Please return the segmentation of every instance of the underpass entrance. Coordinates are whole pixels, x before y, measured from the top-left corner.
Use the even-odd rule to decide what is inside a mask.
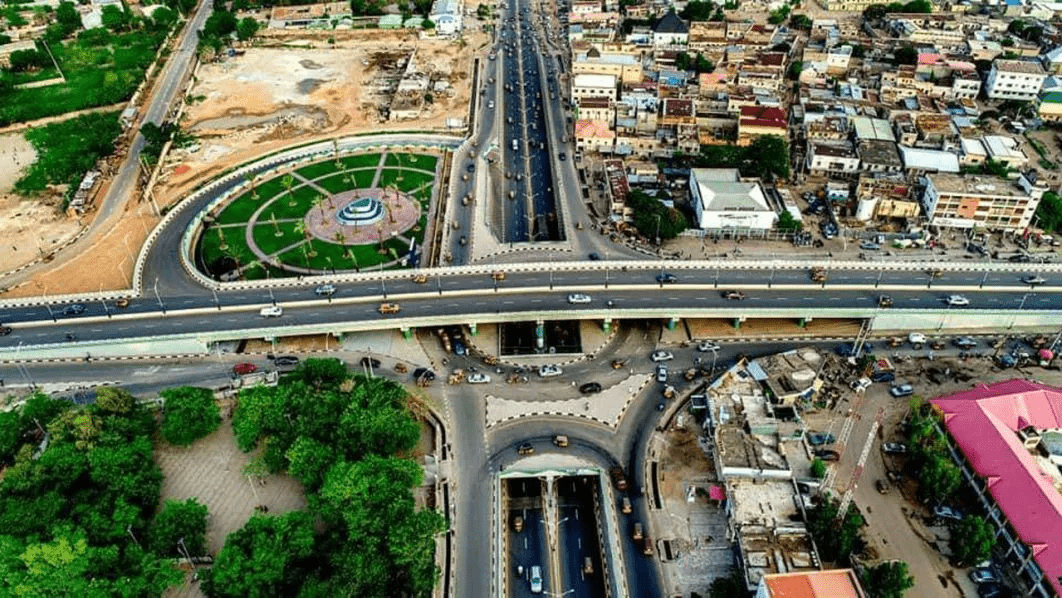
[[[499,342],[499,351],[501,356],[535,355],[544,354],[578,354],[582,352],[582,343],[579,320],[563,320],[561,321],[548,321],[541,324],[534,322],[503,323],[498,326]]]

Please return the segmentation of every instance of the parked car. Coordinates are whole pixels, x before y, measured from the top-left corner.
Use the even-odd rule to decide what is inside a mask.
[[[0,326],[0,337],[5,336],[6,336],[12,333],[13,329],[11,327],[5,326]]]
[[[543,365],[538,368],[538,373],[540,377],[554,377],[562,375],[563,372],[562,369],[557,366],[553,365]]]
[[[839,461],[841,456],[839,452],[834,450],[824,449],[814,451],[814,456],[824,461]]]
[[[656,381],[662,383],[667,382],[668,378],[668,372],[666,364],[659,364],[656,368]]]
[[[853,380],[850,384],[850,388],[854,391],[858,393],[863,392],[870,387],[872,383],[871,379],[863,377],[857,380]]]
[[[283,310],[281,306],[274,305],[261,308],[260,313],[260,317],[281,317],[283,314]]]
[[[979,598],[1002,598],[1004,595],[1004,591],[1003,586],[998,583],[990,583],[978,584],[977,589]]]
[[[624,491],[627,489],[627,483],[624,471],[623,471],[622,467],[617,466],[613,466],[609,471],[612,480],[617,490]]]
[[[697,350],[701,352],[714,352],[720,350],[721,346],[716,343],[711,341],[702,341],[697,346]]]
[[[578,293],[574,294],[570,294],[567,299],[569,304],[588,304],[591,302],[591,298],[589,295]]]
[[[121,308],[127,308],[130,304],[130,298],[123,297],[116,300],[115,303],[116,307]]]
[[[579,387],[579,391],[584,394],[593,394],[601,392],[602,388],[601,384],[597,382],[588,382],[583,384]]]
[[[319,286],[314,289],[315,294],[319,296],[329,296],[334,295],[337,291],[336,287],[331,284],[325,284]]]
[[[483,384],[490,383],[491,379],[490,376],[484,373],[477,372],[475,373],[469,374],[466,380],[470,384]]]
[[[882,444],[882,449],[884,453],[891,454],[903,454],[907,452],[907,448],[905,444],[899,443],[886,442]]]
[[[845,343],[835,347],[835,352],[838,356],[845,357],[855,356],[855,346],[851,343]]]
[[[744,293],[739,291],[733,290],[723,291],[721,294],[722,298],[729,300],[742,300],[746,297]]]
[[[836,443],[835,435],[828,433],[809,433],[807,437],[809,444],[813,446],[821,446]]]
[[[938,505],[933,507],[932,512],[935,518],[957,521],[962,521],[962,514],[957,510],[944,505]]]
[[[882,249],[880,245],[876,243],[868,241],[865,241],[860,244],[859,248],[863,250],[877,250]]]
[[[523,531],[524,525],[524,521],[522,516],[517,515],[513,519],[512,523],[513,531],[518,533]]]
[[[521,444],[517,447],[517,451],[519,455],[530,455],[534,454],[535,450],[532,444],[527,442]]]
[[[945,298],[946,304],[950,306],[969,306],[969,301],[965,296],[959,295],[950,295]]]
[[[359,362],[362,367],[367,368],[377,369],[381,367],[381,361],[378,359],[366,356],[361,358],[360,362]]]
[[[969,576],[972,581],[976,584],[991,583],[999,583],[999,578],[991,568],[985,567],[979,567],[970,571]]]
[[[893,397],[898,398],[906,397],[912,395],[914,390],[910,384],[901,384],[903,385],[892,386],[889,391],[889,392]]]
[[[280,356],[275,358],[274,365],[278,367],[289,367],[296,366],[299,362],[299,358],[295,356]]]
[[[62,315],[67,316],[75,316],[84,313],[86,309],[85,305],[81,304],[72,304],[65,307],[62,311]]]
[[[429,369],[421,367],[414,370],[413,375],[414,379],[419,381],[424,380],[422,381],[430,382],[435,380],[436,376],[435,372]]]
[[[674,359],[674,356],[671,352],[659,350],[652,353],[650,357],[653,362],[661,362],[668,361]]]
[[[888,382],[893,382],[895,379],[895,373],[890,371],[881,371],[872,373],[870,380],[875,383]]]
[[[661,284],[670,283],[676,283],[678,280],[676,276],[670,273],[661,273],[655,277],[657,282]]]
[[[245,375],[253,373],[257,370],[257,365],[250,363],[238,363],[233,366],[233,373],[236,375]]]
[[[917,348],[925,344],[927,340],[925,334],[917,332],[911,332],[908,336],[908,342]]]
[[[957,338],[952,341],[955,346],[964,349],[969,349],[977,346],[977,341],[969,337],[963,336]]]

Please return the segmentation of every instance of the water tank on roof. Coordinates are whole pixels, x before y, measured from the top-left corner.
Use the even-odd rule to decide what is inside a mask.
[[[871,220],[875,211],[878,198],[870,197],[868,198],[860,199],[858,202],[855,216],[857,220],[865,222]]]

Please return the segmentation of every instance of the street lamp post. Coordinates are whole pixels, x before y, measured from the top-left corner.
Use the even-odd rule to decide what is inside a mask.
[[[159,277],[156,277],[153,287],[156,297],[164,316],[166,313],[166,309],[164,304],[159,293],[158,288]]]
[[[216,289],[212,288],[211,287],[211,291],[216,305],[218,310],[220,311],[221,307],[218,295],[217,294]]]
[[[112,318],[112,313],[108,307],[102,296],[102,282],[100,285],[100,296],[99,298],[102,305],[109,320]]]

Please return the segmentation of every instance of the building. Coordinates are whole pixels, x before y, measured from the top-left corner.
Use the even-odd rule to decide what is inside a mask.
[[[663,46],[678,45],[687,45],[689,36],[689,29],[686,23],[673,11],[668,11],[656,24],[653,28],[652,33],[652,45],[658,48]]]
[[[825,173],[839,175],[858,173],[860,165],[860,159],[850,144],[846,142],[808,142],[807,163],[808,171],[815,173]]]
[[[772,229],[778,217],[768,203],[758,182],[741,182],[737,169],[692,169],[689,181],[690,189],[690,201],[694,209],[697,227],[708,231],[739,230],[767,230]]]
[[[931,173],[956,173],[960,172],[958,157],[955,153],[945,151],[928,149],[906,147],[901,145],[899,149],[907,174],[916,175]]]
[[[623,83],[639,83],[643,77],[642,65],[637,55],[632,53],[604,52],[592,47],[584,53],[576,54],[572,61],[572,71],[575,75],[586,74],[612,75]]]
[[[996,59],[986,79],[985,86],[986,93],[988,98],[995,99],[1029,101],[1035,100],[1041,90],[1044,80],[1047,75],[1040,63],[1035,61],[1011,60]]]
[[[749,145],[754,137],[762,135],[777,135],[787,140],[788,132],[787,119],[785,113],[781,108],[766,106],[753,106],[747,105],[740,108],[740,115],[738,123],[738,145]]]
[[[438,35],[450,36],[459,34],[462,29],[462,8],[460,0],[435,0],[428,17],[435,25],[435,30]]]
[[[580,74],[574,76],[572,82],[572,98],[577,103],[584,98],[606,98],[615,99],[617,91],[616,77],[612,75],[592,74]]]
[[[813,347],[805,347],[756,359],[749,362],[747,368],[748,373],[767,390],[774,404],[790,405],[800,400],[810,400],[821,390],[823,383],[818,375],[824,364],[824,358]]]
[[[274,6],[270,13],[269,28],[277,28],[331,29],[333,20],[344,22],[349,28],[353,14],[349,3],[334,2],[330,3],[311,4],[296,6]]]
[[[984,507],[988,522],[996,527],[998,545],[1029,589],[1020,594],[1044,598],[1062,596],[1062,472],[1059,468],[1062,461],[1062,389],[1023,380],[1012,380],[989,385],[980,385],[971,390],[932,400],[932,404],[941,413],[949,450]]]
[[[1056,122],[1062,121],[1062,91],[1052,91],[1041,94],[1038,105],[1037,112],[1038,116],[1045,121]]]
[[[754,598],[865,598],[865,594],[855,572],[851,569],[838,569],[821,571],[773,574],[763,576]]]
[[[581,151],[589,152],[612,153],[615,145],[615,134],[610,128],[609,124],[604,122],[588,120],[580,120],[575,122],[575,134],[576,148]]]
[[[1043,187],[1034,185],[1022,175],[1015,181],[993,176],[966,176],[951,174],[931,174],[923,177],[922,181],[925,187],[922,197],[922,204],[930,225],[961,228],[985,227],[991,230],[1005,230],[1022,232],[1029,226],[1036,209],[1045,191]]]

